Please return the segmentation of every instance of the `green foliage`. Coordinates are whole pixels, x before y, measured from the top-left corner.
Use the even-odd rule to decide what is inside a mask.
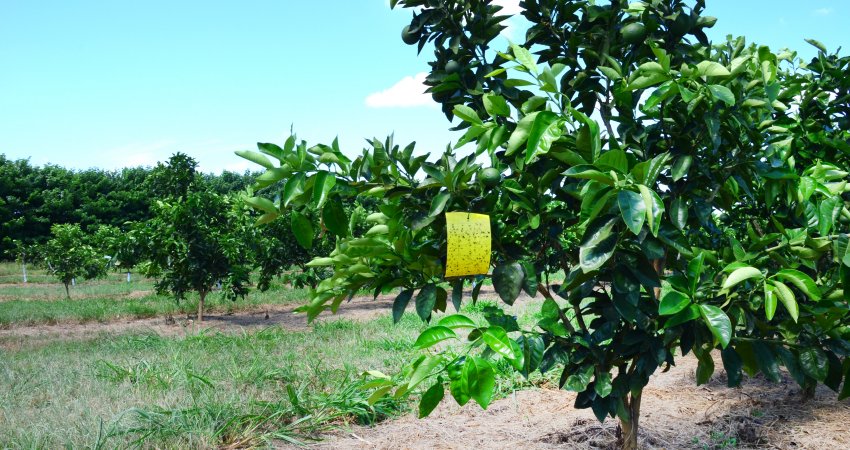
[[[806,387],[822,381],[835,390],[850,381],[844,360],[850,352],[843,330],[848,323],[847,283],[850,279],[847,228],[848,97],[833,94],[847,91],[849,59],[821,52],[810,65],[737,37],[712,45],[703,30],[715,21],[701,16],[705,2],[564,2],[544,0],[522,2],[523,15],[530,23],[525,42],[496,53],[489,47],[504,27],[499,6],[479,0],[401,0],[390,4],[419,9],[405,32],[405,42],[434,43],[434,57],[426,84],[445,114],[466,132],[455,147],[473,143],[473,154],[459,158],[451,147],[434,163],[388,142],[376,141],[352,162],[336,146],[296,144],[293,136],[283,147],[259,147],[277,161],[258,179],[258,186],[284,185],[269,219],[292,211],[313,222],[292,221],[293,231],[317,240],[315,230],[329,228],[315,221],[327,198],[351,203],[368,199],[375,225],[367,232],[338,234],[333,251],[314,261],[333,270],[333,275],[315,286],[311,303],[302,308],[311,319],[365,288],[377,293],[403,288],[393,308],[396,318],[413,297],[422,320],[447,307],[443,281],[473,283],[473,301],[482,278],[443,279],[446,245],[444,211],[460,210],[491,215],[493,234],[492,281],[504,303],[512,304],[521,290],[546,297],[540,322],[531,328],[505,327],[504,314],[471,331],[465,349],[432,351],[410,364],[405,391],[434,378],[420,412],[430,412],[444,383],[460,405],[472,398],[486,408],[492,388],[492,365],[501,360],[523,373],[563,364],[560,384],[578,392],[576,407],[593,409],[598,418],[618,417],[623,425],[626,447],[635,448],[641,391],[657,368],[673,365],[677,348],[699,358],[698,382],[707,382],[714,370],[711,349],[722,348],[730,382],[741,382],[741,371],[777,379],[781,363]],[[506,176],[498,185],[486,188],[472,180],[484,160]],[[438,325],[423,332],[423,344],[452,336]],[[550,276],[563,270],[563,284],[550,283]]]
[[[68,287],[76,278],[89,279],[101,277],[106,274],[107,262],[103,254],[97,251],[89,242],[90,238],[84,234],[78,225],[72,224],[54,225],[51,229],[53,237],[47,242],[43,251],[45,262],[52,274],[64,284],[67,297],[70,298],[70,293]]]
[[[156,191],[155,174],[161,169],[140,167],[109,171],[94,169],[75,171],[52,165],[34,166],[27,160],[10,160],[0,153],[0,218],[0,258],[12,259],[13,241],[20,241],[25,245],[43,244],[51,237],[50,227],[54,224],[78,223],[84,231],[92,234],[99,225],[110,225],[126,231],[126,222],[140,222],[151,218],[150,204],[162,194]],[[223,195],[238,192],[246,188],[256,175],[249,173],[239,174],[225,171],[219,175],[203,174],[200,181],[206,188]]]

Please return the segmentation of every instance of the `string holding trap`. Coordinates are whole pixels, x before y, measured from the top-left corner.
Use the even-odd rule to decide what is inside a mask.
[[[446,278],[452,277],[487,274],[490,266],[491,248],[491,236],[490,219],[488,215],[463,212],[447,212],[445,215],[446,219],[447,239],[448,243],[447,247]]]

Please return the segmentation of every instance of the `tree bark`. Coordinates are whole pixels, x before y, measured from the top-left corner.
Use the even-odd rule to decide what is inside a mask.
[[[205,301],[206,291],[202,291],[199,293],[200,299],[199,298],[198,313],[198,320],[199,322],[203,322],[204,303]]]
[[[65,282],[64,285],[66,292],[66,298],[69,299],[70,299],[69,287],[69,283],[67,282]]]
[[[629,415],[628,420],[620,417],[620,433],[619,440],[620,448],[624,450],[638,450],[638,440],[640,409],[641,398],[642,392],[630,394],[624,406]]]
[[[27,283],[28,282],[26,266],[26,265],[25,261],[22,265],[23,277],[23,283]]]

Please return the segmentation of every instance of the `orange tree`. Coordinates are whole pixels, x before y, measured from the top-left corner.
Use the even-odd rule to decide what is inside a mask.
[[[471,283],[474,301],[485,276],[445,279],[446,235],[445,210],[489,214],[493,229],[492,282],[504,304],[512,305],[522,292],[543,298],[540,322],[523,330],[507,314],[492,314],[484,324],[456,313],[442,318],[423,332],[416,343],[424,352],[397,378],[376,378],[377,394],[401,395],[423,385],[419,415],[427,415],[448,391],[460,405],[472,400],[486,408],[493,396],[495,359],[505,359],[522,374],[559,368],[561,387],[577,392],[575,407],[592,408],[598,419],[619,418],[623,448],[637,447],[641,394],[655,370],[673,365],[677,354],[693,353],[698,360],[697,383],[705,383],[716,369],[712,352],[717,349],[731,386],[759,372],[776,381],[781,365],[805,388],[821,383],[849,395],[846,280],[850,279],[846,203],[848,136],[847,62],[819,46],[819,58],[806,66],[791,52],[776,53],[738,38],[711,45],[703,31],[717,20],[703,15],[704,1],[659,0],[597,4],[585,1],[527,0],[520,3],[529,25],[524,42],[498,52],[490,47],[504,27],[500,8],[485,0],[399,0],[390,4],[417,9],[401,38],[409,44],[434,47],[428,91],[464,133],[455,148],[469,144],[475,151],[461,158],[451,148],[433,161],[391,143],[374,140],[356,159],[348,159],[335,144],[310,146],[290,138],[283,147],[265,144],[241,155],[266,167],[259,184],[283,183],[275,201],[258,197],[269,221],[286,212],[299,242],[333,236],[335,250],[307,265],[332,267],[334,274],[311,290],[312,301],[301,309],[312,319],[366,288],[378,294],[398,290],[392,313],[398,318],[411,301],[422,320],[464,301],[464,286]],[[369,200],[368,231],[355,233],[341,204],[352,199]],[[552,284],[551,274],[564,270],[565,281]],[[433,346],[445,340],[457,340],[460,345]]]

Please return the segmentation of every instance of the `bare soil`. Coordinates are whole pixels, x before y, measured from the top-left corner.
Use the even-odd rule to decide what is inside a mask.
[[[836,401],[836,394],[828,389],[819,389],[814,399],[803,403],[796,383],[786,376],[781,383],[772,383],[758,377],[747,380],[741,388],[727,388],[725,373],[720,369],[707,385],[697,387],[695,383],[696,358],[688,356],[680,359],[679,364],[668,372],[655,375],[643,393],[640,444],[645,449],[730,449],[734,448],[821,449],[850,449],[850,404]],[[600,424],[591,411],[574,409],[575,393],[552,389],[523,390],[493,403],[485,412],[472,402],[461,408],[448,397],[429,418],[420,420],[412,415],[371,427],[355,427],[327,436],[310,448],[324,449],[615,449],[618,431],[616,421],[609,419]],[[718,367],[722,367],[718,353],[715,357]]]

